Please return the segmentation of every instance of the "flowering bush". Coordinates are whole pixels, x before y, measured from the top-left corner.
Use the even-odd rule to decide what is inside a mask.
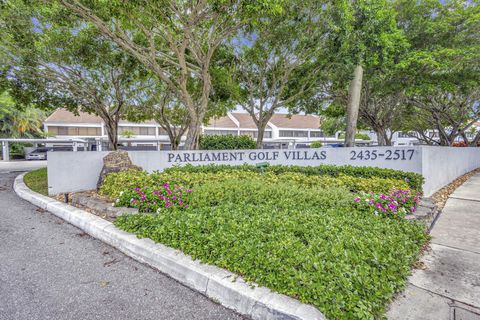
[[[468,147],[468,146],[465,141],[460,141],[458,142],[454,142],[452,145],[452,147]]]
[[[372,212],[376,215],[381,214],[391,217],[403,217],[407,214],[414,213],[416,210],[420,195],[408,189],[393,189],[389,194],[376,194],[372,192],[362,194],[355,199],[354,201],[360,209],[363,209]]]
[[[163,186],[155,188],[147,187],[130,189],[130,190],[120,192],[119,197],[114,204],[116,206],[121,206],[138,208],[140,212],[155,212],[159,213],[162,209],[169,209],[174,207],[188,209],[188,196],[192,191],[191,189],[187,189],[180,186],[170,186],[167,182]]]

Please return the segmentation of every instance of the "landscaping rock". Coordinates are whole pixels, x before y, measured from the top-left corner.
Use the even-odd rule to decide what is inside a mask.
[[[121,172],[131,170],[137,170],[142,171],[142,168],[133,164],[130,159],[127,151],[123,150],[117,150],[110,153],[102,159],[104,164],[97,184],[97,189],[99,189],[103,182],[106,176],[111,173],[117,172]]]
[[[424,198],[420,200],[419,205],[419,206],[424,207],[431,209],[436,208],[436,205],[433,199],[431,198]]]
[[[112,203],[105,200],[93,197],[91,193],[86,192],[84,193],[76,193],[71,195],[71,204],[77,207],[88,210],[89,212],[93,213],[98,216],[109,219],[113,219],[122,215],[127,214],[137,214],[139,210],[135,208],[117,207],[112,206]]]
[[[433,210],[431,210],[435,208],[431,208],[420,206],[419,206],[414,214],[417,220],[426,220],[430,218],[433,214]]]
[[[414,221],[418,221],[424,224],[427,230],[430,229],[433,222],[440,211],[438,206],[432,198],[424,198],[421,199],[415,212],[415,213],[407,215],[405,218],[407,220]]]

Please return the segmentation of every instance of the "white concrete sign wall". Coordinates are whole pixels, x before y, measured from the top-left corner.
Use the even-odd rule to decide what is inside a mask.
[[[480,167],[480,148],[439,147],[427,146],[422,147],[422,174],[425,178],[425,182],[423,186],[424,192],[427,196],[432,194],[462,175],[468,172]]]
[[[133,163],[140,166],[149,172],[160,171],[171,166],[189,164],[196,165],[217,164],[240,165],[245,163],[254,164],[265,162],[274,165],[285,165],[316,166],[322,164],[365,166],[372,166],[396,169],[421,173],[421,152],[419,148],[376,148],[366,147],[364,148],[330,148],[308,149],[292,149],[242,150],[196,151],[148,152],[150,151],[129,152]]]
[[[423,174],[427,181],[424,187],[424,192],[427,196],[462,174],[480,166],[480,148],[409,147],[366,147],[362,148],[345,148],[293,149],[243,150],[196,151],[135,151],[129,152],[132,162],[149,172],[160,171],[172,166],[189,164],[196,165],[217,164],[240,165],[245,163],[254,164],[265,162],[272,164],[308,166],[315,166],[323,164],[365,166],[388,168],[419,173]],[[103,164],[102,159],[108,152],[85,152],[81,153],[67,152],[51,152],[48,156],[49,193],[54,194],[94,189],[96,185]],[[443,161],[441,155],[446,155]]]

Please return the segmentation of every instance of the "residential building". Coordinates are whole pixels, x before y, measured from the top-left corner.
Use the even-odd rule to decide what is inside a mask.
[[[307,147],[312,141],[321,141],[327,143],[333,143],[340,142],[331,137],[326,138],[320,128],[320,117],[313,115],[291,115],[278,113],[273,115],[265,130],[264,143],[264,148],[278,148]],[[44,121],[44,130],[49,136],[59,138],[79,138],[91,141],[91,145],[106,144],[107,140],[107,134],[105,126],[101,118],[92,114],[81,112],[77,115],[64,109],[58,109]],[[169,149],[170,145],[168,136],[163,128],[154,121],[148,121],[137,123],[121,120],[119,124],[119,130],[120,142],[135,148],[160,149]],[[207,125],[202,126],[202,134],[207,135],[248,135],[255,139],[259,136],[257,128],[249,113],[232,112],[222,117],[211,119]]]

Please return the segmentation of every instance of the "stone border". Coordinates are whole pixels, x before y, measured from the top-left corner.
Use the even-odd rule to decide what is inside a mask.
[[[320,311],[311,305],[303,304],[297,300],[281,294],[275,293],[264,287],[252,287],[252,284],[247,283],[240,277],[226,270],[210,265],[203,264],[177,250],[155,243],[150,239],[139,239],[134,235],[118,229],[110,222],[85,211],[32,191],[25,184],[23,180],[23,173],[14,180],[14,189],[18,196],[41,208],[46,210],[61,218],[92,236],[114,247],[134,259],[147,264],[189,287],[203,294],[224,306],[253,319],[282,319],[307,320],[326,319]]]
[[[422,198],[419,202],[415,213],[407,215],[405,219],[412,221],[417,221],[421,223],[425,226],[427,232],[429,232],[436,218],[441,211],[435,203],[431,198]]]
[[[118,207],[114,207],[112,203],[108,203],[107,201],[93,197],[86,193],[81,192],[79,193],[73,193],[69,195],[70,200],[70,204],[75,207],[81,209],[105,219],[113,219],[118,217],[124,214],[138,214],[139,210],[136,208]]]

